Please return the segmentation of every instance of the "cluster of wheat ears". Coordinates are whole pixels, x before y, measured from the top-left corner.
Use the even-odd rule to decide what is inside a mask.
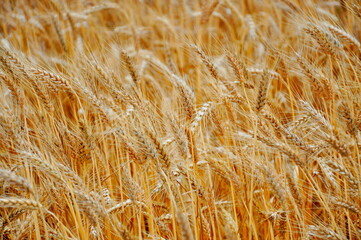
[[[361,239],[361,76],[361,4],[359,0],[341,1],[320,0],[131,0],[1,0],[0,9],[0,239],[186,239]]]

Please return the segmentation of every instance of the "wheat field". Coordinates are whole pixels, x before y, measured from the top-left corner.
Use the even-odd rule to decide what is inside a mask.
[[[361,2],[356,0],[110,0],[0,0],[0,239],[177,239],[182,240],[233,239],[263,240],[284,239],[361,239]]]

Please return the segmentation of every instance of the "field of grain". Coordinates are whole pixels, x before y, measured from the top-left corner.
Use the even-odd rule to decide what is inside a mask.
[[[0,0],[0,239],[177,239],[181,240],[234,239],[260,240],[287,239],[361,239],[361,1],[354,0],[68,0]]]

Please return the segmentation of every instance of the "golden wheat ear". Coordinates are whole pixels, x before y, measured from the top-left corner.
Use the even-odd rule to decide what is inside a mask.
[[[0,207],[5,208],[11,208],[30,209],[38,209],[42,207],[42,205],[38,202],[34,200],[27,199],[21,198],[0,198]]]
[[[137,85],[139,82],[139,78],[137,73],[136,72],[133,62],[132,62],[130,57],[126,51],[125,50],[121,50],[121,56],[123,60],[124,61],[127,68],[135,85]]]
[[[31,193],[33,193],[33,188],[29,182],[28,181],[28,180],[20,176],[19,176],[12,172],[8,170],[0,169],[0,178],[10,183],[18,186],[21,188],[22,188]]]
[[[266,71],[264,71],[264,72],[262,75],[258,91],[258,93],[255,108],[256,111],[259,112],[263,109],[262,108],[266,105],[267,98],[267,94],[270,82],[270,74]]]

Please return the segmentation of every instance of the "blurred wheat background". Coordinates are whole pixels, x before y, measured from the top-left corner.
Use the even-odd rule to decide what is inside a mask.
[[[1,0],[0,8],[0,239],[246,239],[361,239],[361,50],[361,2],[357,0],[211,0]]]

